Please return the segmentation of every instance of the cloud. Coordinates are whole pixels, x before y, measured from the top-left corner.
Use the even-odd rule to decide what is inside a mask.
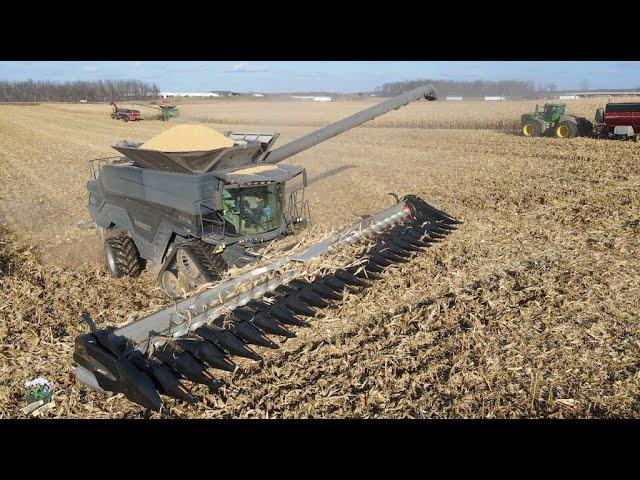
[[[243,62],[234,65],[229,68],[222,69],[221,72],[226,73],[248,73],[265,72],[269,71],[266,68],[254,66],[247,62]]]
[[[83,66],[82,69],[82,71],[89,73],[94,73],[98,71],[98,68],[94,66]]]

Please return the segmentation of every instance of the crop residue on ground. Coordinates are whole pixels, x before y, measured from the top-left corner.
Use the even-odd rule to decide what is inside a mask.
[[[393,269],[362,296],[350,296],[277,351],[264,352],[265,365],[245,364],[245,374],[219,375],[225,384],[219,397],[193,388],[202,401],[191,407],[172,401],[176,414],[188,417],[411,417],[640,417],[640,329],[636,305],[640,294],[640,149],[634,143],[586,139],[523,138],[513,133],[521,112],[532,110],[535,102],[466,103],[419,102],[296,155],[290,162],[308,168],[311,221],[325,232],[390,205],[389,192],[416,194],[465,222],[457,231],[408,264]],[[0,107],[0,210],[0,418],[16,418],[23,403],[24,381],[42,375],[53,382],[57,405],[50,416],[106,418],[139,417],[147,415],[120,395],[104,396],[91,391],[74,380],[72,358],[74,336],[87,331],[79,316],[86,309],[101,325],[119,324],[167,303],[148,271],[136,279],[111,279],[100,263],[100,249],[86,209],[87,160],[117,154],[109,147],[121,140],[144,141],[171,127],[159,121],[122,123],[110,120],[108,105],[44,105]],[[337,102],[333,105],[287,102],[217,102],[180,106],[185,118],[199,119],[219,130],[251,130],[281,132],[279,145],[363,107],[359,102]],[[570,102],[570,112],[593,118],[596,100]]]

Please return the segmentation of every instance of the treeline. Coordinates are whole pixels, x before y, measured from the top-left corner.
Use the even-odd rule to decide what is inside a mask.
[[[89,102],[103,102],[133,100],[142,100],[159,97],[159,88],[155,85],[136,80],[108,80],[86,81],[69,81],[62,83],[47,81],[35,81],[31,80],[10,82],[0,80],[0,102],[78,102],[83,99]]]
[[[398,95],[424,84],[432,84],[436,89],[441,97],[451,96],[472,97],[497,96],[514,97],[534,97],[538,91],[533,82],[516,80],[494,81],[459,81],[429,80],[426,79],[422,80],[410,80],[386,83],[376,88],[375,92],[380,95],[385,96],[393,96]]]

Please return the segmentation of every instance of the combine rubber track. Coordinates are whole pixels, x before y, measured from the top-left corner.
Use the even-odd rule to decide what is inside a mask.
[[[118,329],[99,330],[87,315],[82,316],[91,327],[91,333],[77,337],[74,356],[77,377],[83,384],[100,391],[121,392],[130,400],[155,411],[164,409],[160,394],[188,402],[196,402],[183,381],[205,384],[214,392],[221,384],[215,377],[215,370],[234,371],[233,357],[242,357],[261,362],[260,349],[278,349],[278,345],[270,337],[292,338],[296,329],[310,326],[309,321],[322,310],[341,300],[346,291],[358,292],[368,287],[379,275],[392,265],[410,261],[413,257],[451,233],[459,222],[413,195],[408,195],[394,206],[311,247],[301,254],[291,256],[245,274]],[[334,270],[310,281],[303,279],[298,269],[282,270],[296,262],[303,262],[362,240],[371,240],[372,246],[349,267]]]

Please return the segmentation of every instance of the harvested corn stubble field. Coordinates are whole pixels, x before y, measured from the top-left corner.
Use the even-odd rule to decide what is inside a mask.
[[[361,215],[375,212],[392,203],[387,192],[414,193],[465,222],[452,234],[406,264],[391,268],[363,294],[349,296],[277,350],[261,351],[265,364],[240,364],[243,373],[217,375],[225,384],[218,396],[194,386],[192,390],[202,400],[193,406],[171,401],[175,415],[192,418],[357,417],[447,418],[454,417],[640,417],[640,327],[636,304],[640,294],[640,149],[634,143],[587,139],[522,138],[514,133],[521,113],[533,109],[535,102],[417,102],[295,156],[291,162],[308,168],[312,229],[302,240],[353,222]],[[110,279],[101,263],[101,249],[86,209],[87,160],[116,154],[109,146],[121,140],[143,142],[176,124],[156,121],[122,123],[110,119],[108,105],[41,105],[32,107],[13,105],[0,107],[0,417],[22,417],[26,381],[42,375],[54,383],[56,406],[47,416],[93,418],[145,417],[150,415],[120,395],[102,396],[76,383],[72,366],[73,339],[87,330],[79,315],[86,309],[100,326],[120,324],[168,303],[148,271],[135,279]],[[218,130],[280,131],[278,145],[358,110],[373,100],[329,103],[236,101],[181,105],[181,121],[201,121]],[[602,100],[569,101],[568,111],[591,118]]]

